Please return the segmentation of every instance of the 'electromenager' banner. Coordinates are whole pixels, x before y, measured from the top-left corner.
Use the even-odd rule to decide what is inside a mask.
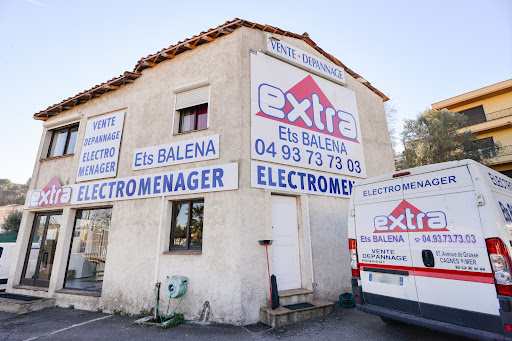
[[[251,187],[291,192],[349,198],[355,181],[349,178],[332,174],[316,172],[308,170],[294,168],[273,164],[251,161]]]
[[[318,171],[347,175],[360,178],[366,178],[366,170],[355,93],[344,87],[261,53],[251,52],[251,159],[312,169]]]
[[[238,189],[238,163],[232,163],[153,174],[77,184],[62,187],[56,176],[41,190],[29,191],[25,202],[25,209],[30,208],[93,203],[146,198],[162,196],[179,195],[183,194],[212,192]]]

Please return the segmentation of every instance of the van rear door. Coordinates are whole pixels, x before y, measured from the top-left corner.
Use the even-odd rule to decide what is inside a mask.
[[[417,291],[413,273],[413,264],[411,258],[410,243],[405,222],[403,195],[401,190],[402,184],[401,178],[358,186],[354,193],[355,220],[358,256],[363,293],[366,304],[370,304],[415,315],[420,315]]]
[[[403,178],[404,200],[412,259],[421,315],[426,318],[443,321],[479,329],[503,333],[500,321],[496,291],[479,213],[477,196],[467,167],[465,166]]]

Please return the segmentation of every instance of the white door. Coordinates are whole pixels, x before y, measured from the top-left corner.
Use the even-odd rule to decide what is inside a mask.
[[[272,208],[272,230],[273,268],[273,274],[276,276],[278,291],[301,288],[299,248],[296,201],[296,197],[276,196],[273,195],[271,200]]]

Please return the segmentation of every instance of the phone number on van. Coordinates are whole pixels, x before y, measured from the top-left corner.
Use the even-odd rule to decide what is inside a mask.
[[[460,234],[436,234],[432,235],[422,235],[421,241],[425,243],[431,242],[436,243],[456,243],[460,244],[465,243],[473,244],[476,243],[476,238],[474,234],[468,234],[464,235]],[[416,242],[420,242],[420,238],[415,238]]]

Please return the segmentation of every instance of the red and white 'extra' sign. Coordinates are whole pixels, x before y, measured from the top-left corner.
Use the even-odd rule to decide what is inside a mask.
[[[345,87],[261,53],[257,52],[251,54],[251,158],[276,164],[282,164],[319,171],[362,178],[366,178],[366,169],[356,97],[355,92]]]
[[[46,186],[42,190],[38,190],[32,191],[29,198],[27,198],[28,204],[24,205],[29,208],[58,206],[70,204],[72,190],[71,186],[66,186],[62,187],[59,180],[57,176],[54,176]]]

